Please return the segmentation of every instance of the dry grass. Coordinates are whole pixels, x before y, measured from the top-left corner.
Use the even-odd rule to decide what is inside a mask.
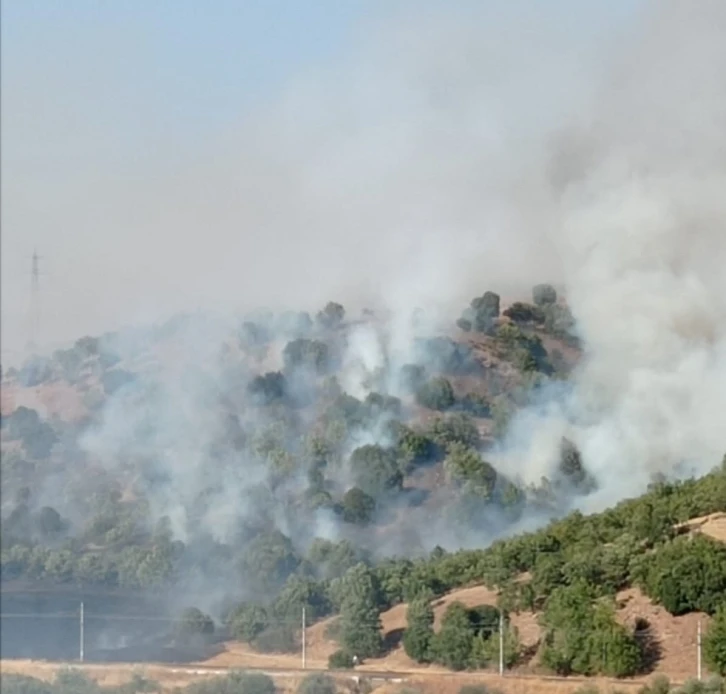
[[[496,674],[489,673],[467,674],[439,673],[431,672],[406,676],[404,682],[374,682],[372,691],[378,694],[398,694],[408,689],[427,694],[457,694],[461,687],[467,684],[481,684],[506,694],[572,694],[586,683],[595,686],[604,694],[615,691],[634,692],[645,684],[646,678],[621,681],[595,678],[586,681],[581,677],[572,679],[508,675],[503,678]],[[165,692],[217,675],[216,673],[186,672],[180,667],[153,665],[143,667],[122,664],[104,665],[85,665],[79,668],[102,686],[112,686],[128,682],[134,674],[138,673],[159,683]],[[51,682],[62,666],[42,661],[20,660],[2,660],[0,666],[4,673],[16,673],[30,676]],[[302,670],[277,673],[271,673],[280,694],[293,694],[304,677]],[[354,691],[350,675],[337,673],[330,673],[337,681],[341,692]],[[364,678],[366,672],[360,672],[359,677]]]
[[[692,519],[680,524],[676,525],[674,529],[686,532],[699,533],[704,534],[720,542],[726,543],[726,513],[722,512],[718,512],[708,515]]]
[[[701,622],[703,630],[707,628],[709,616],[701,613],[692,613],[677,617],[670,614],[663,607],[656,605],[636,587],[620,592],[617,597],[618,604],[622,605],[616,614],[619,622],[633,626],[637,618],[646,620],[650,626],[650,630],[660,650],[660,657],[657,664],[657,670],[675,679],[683,680],[696,675],[697,643],[698,622]]]
[[[62,381],[55,381],[30,388],[21,386],[13,382],[4,382],[0,391],[0,411],[5,417],[19,407],[24,406],[38,411],[42,416],[51,417],[57,417],[65,421],[78,421],[87,416],[88,412],[83,400],[83,394],[74,386]]]

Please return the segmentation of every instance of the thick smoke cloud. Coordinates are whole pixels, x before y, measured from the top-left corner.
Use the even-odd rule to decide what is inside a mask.
[[[722,269],[726,259],[726,9],[721,2],[654,2],[629,35],[587,54],[559,13],[543,14],[529,5],[529,19],[497,17],[477,8],[460,14],[404,15],[338,70],[308,78],[224,140],[224,146],[135,195],[135,232],[155,246],[169,239],[158,229],[174,229],[174,251],[187,281],[173,285],[174,301],[167,301],[160,275],[144,291],[164,309],[201,304],[244,311],[263,306],[313,310],[333,298],[354,314],[370,304],[380,316],[353,328],[337,348],[342,389],[361,399],[374,390],[398,394],[400,366],[422,360],[416,338],[447,332],[467,301],[490,288],[517,299],[541,280],[563,285],[587,353],[570,386],[545,390],[538,403],[515,417],[503,446],[490,457],[500,469],[533,484],[554,472],[563,435],[576,443],[599,486],[597,495],[572,502],[592,508],[641,491],[655,473],[682,474],[709,469],[726,450],[720,419],[726,401],[726,283]],[[331,514],[321,510],[311,525],[300,528],[286,507],[308,483],[303,477],[288,479],[269,499],[260,489],[269,464],[264,447],[270,438],[292,445],[285,433],[309,427],[304,407],[292,414],[289,424],[260,413],[246,395],[236,401],[234,383],[246,385],[252,374],[282,369],[285,343],[308,330],[272,324],[273,348],[258,355],[250,344],[244,369],[223,355],[237,351],[238,322],[225,317],[221,322],[196,319],[173,330],[158,373],[141,375],[109,401],[81,445],[92,460],[115,470],[142,472],[134,481],[147,494],[153,519],[169,516],[174,537],[186,541],[201,530],[217,543],[251,532],[244,524],[266,506],[272,524],[303,547],[316,536],[338,539],[343,531]],[[374,542],[386,553],[481,544],[512,527],[493,516],[486,527],[454,528],[447,518],[427,519],[409,507]],[[388,442],[384,415],[346,444],[345,453],[362,444]],[[242,430],[260,432],[252,455],[227,444],[236,421]],[[309,373],[289,381],[296,399],[313,398]],[[199,488],[210,486],[208,457],[213,451],[216,463],[207,503],[198,505]],[[352,472],[343,463],[332,475],[342,490],[349,486]],[[156,343],[156,335],[140,336],[139,352]],[[543,520],[532,515],[521,522],[524,528]],[[220,423],[220,406],[235,416]]]
[[[619,57],[608,81],[598,90],[590,119],[557,140],[549,176],[558,218],[555,243],[563,262],[568,298],[587,348],[587,359],[578,371],[572,396],[523,414],[510,433],[513,449],[505,455],[529,477],[547,473],[562,435],[567,433],[577,444],[603,487],[597,505],[640,492],[654,473],[683,475],[706,472],[722,458],[726,447],[720,414],[726,405],[726,276],[723,272],[726,250],[726,86],[726,5],[709,1],[692,3],[663,2],[647,15],[634,38]]]

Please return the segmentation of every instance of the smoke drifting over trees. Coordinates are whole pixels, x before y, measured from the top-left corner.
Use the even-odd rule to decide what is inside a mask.
[[[182,174],[140,206],[158,211],[155,223],[200,237],[221,218],[230,242],[223,259],[204,250],[196,277],[206,277],[200,297],[227,296],[215,308],[79,341],[73,347],[30,359],[3,384],[17,396],[37,399],[3,411],[3,577],[142,589],[172,586],[169,609],[198,605],[182,624],[212,630],[206,611],[235,634],[282,651],[296,644],[284,626],[306,604],[319,618],[340,611],[344,643],[370,657],[382,648],[375,618],[381,605],[416,597],[414,569],[381,599],[380,577],[371,566],[391,555],[412,559],[436,551],[480,547],[574,509],[593,510],[645,491],[652,481],[707,473],[723,458],[726,376],[726,6],[720,1],[653,3],[595,74],[596,88],[576,97],[581,76],[562,76],[562,55],[545,39],[523,55],[484,40],[473,16],[417,17],[406,31],[381,34],[381,49],[370,48],[344,73],[302,85],[243,131],[218,167]],[[426,605],[418,604],[422,634],[409,635],[407,647],[433,658]],[[77,417],[64,417],[41,398],[53,388],[79,403]],[[261,239],[251,259],[230,228]],[[641,578],[665,596],[658,565]],[[467,655],[440,652],[439,661],[465,667]],[[463,609],[450,613],[447,629],[471,619]],[[611,617],[588,611],[587,624]],[[559,630],[561,614],[552,613],[550,629]],[[686,606],[716,612],[716,603]],[[209,248],[224,234],[211,229]],[[545,25],[553,41],[561,29]]]

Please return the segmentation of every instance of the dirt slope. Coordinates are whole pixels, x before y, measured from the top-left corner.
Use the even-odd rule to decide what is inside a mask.
[[[726,512],[718,512],[708,515],[692,519],[676,526],[676,530],[686,531],[694,533],[702,533],[718,541],[726,543]]]
[[[696,674],[697,635],[699,621],[704,632],[708,628],[708,615],[695,613],[675,618],[636,589],[621,591],[617,597],[618,608],[617,618],[622,623],[634,628],[637,620],[645,620],[650,627],[638,633],[638,637],[648,644],[654,659],[656,671],[664,673],[675,680],[684,680]],[[390,649],[384,657],[368,660],[357,669],[362,672],[390,672],[431,674],[447,672],[439,666],[423,666],[411,660],[402,648],[401,638],[406,625],[407,604],[400,604],[381,614],[382,633]],[[266,667],[295,668],[300,666],[302,654],[282,655],[257,653],[247,645],[236,642],[228,642],[224,651],[203,664],[215,667]],[[327,659],[338,647],[329,636],[329,629],[335,617],[308,628],[306,634],[306,665],[315,668],[327,668]],[[435,630],[439,629],[444,612],[451,603],[457,601],[470,608],[484,604],[496,605],[497,592],[484,586],[475,586],[454,591],[434,602]],[[531,652],[536,648],[542,633],[535,613],[511,614],[512,625],[518,630],[523,646]],[[522,673],[537,673],[536,659],[519,666],[512,672]]]

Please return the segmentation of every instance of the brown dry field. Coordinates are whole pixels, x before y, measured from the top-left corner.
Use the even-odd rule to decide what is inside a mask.
[[[697,632],[699,620],[705,632],[709,619],[707,615],[696,613],[675,617],[659,606],[655,605],[637,589],[629,589],[618,594],[618,620],[632,626],[637,618],[648,620],[661,652],[656,670],[679,682],[695,675],[696,669]],[[297,668],[300,664],[300,655],[274,655],[257,653],[247,645],[239,642],[228,642],[224,651],[203,664],[214,667],[244,667]],[[361,672],[390,672],[423,675],[444,675],[448,671],[436,666],[421,666],[407,657],[400,643],[382,658],[368,660],[356,669]],[[333,619],[328,619],[307,629],[306,636],[306,661],[309,667],[325,669],[329,655],[338,648],[325,634]],[[452,592],[434,603],[435,629],[439,626],[446,607],[455,600],[469,607],[485,604],[496,605],[497,592],[483,586],[476,586]],[[525,647],[535,647],[541,635],[536,614],[527,612],[512,615],[512,624],[519,632],[520,639]],[[389,638],[406,627],[406,606],[401,603],[381,615],[383,636]],[[512,670],[512,674],[538,675],[536,659]]]
[[[398,642],[384,657],[366,661],[355,670],[362,677],[383,673],[400,676],[424,692],[456,693],[463,684],[474,682],[489,684],[507,694],[536,691],[567,694],[581,687],[584,681],[600,685],[603,690],[639,687],[652,676],[622,681],[550,677],[538,671],[536,659],[509,671],[503,679],[495,672],[453,673],[437,666],[422,666],[411,660]],[[296,674],[301,674],[301,654],[266,654],[255,652],[247,643],[226,642],[224,651],[204,662],[178,666],[117,664],[85,666],[88,672],[103,684],[109,685],[127,681],[134,672],[141,672],[163,684],[166,689],[184,685],[203,676],[196,668],[209,668],[219,670],[248,668],[281,672],[276,675],[283,692],[293,691]],[[697,613],[676,617],[654,604],[637,589],[628,589],[618,594],[618,620],[632,626],[637,618],[646,619],[659,644],[661,655],[654,673],[664,674],[677,683],[696,675],[696,641],[699,620],[704,630],[708,627],[708,616]],[[306,631],[306,667],[315,670],[326,670],[329,655],[337,649],[336,643],[325,635],[332,618],[309,627]],[[497,592],[484,586],[474,586],[455,591],[434,602],[435,628],[439,627],[444,612],[449,604],[458,601],[469,607],[485,604],[496,605]],[[535,613],[523,612],[512,616],[512,623],[518,630],[524,647],[535,647],[541,634]],[[2,661],[2,669],[7,672],[18,672],[51,679],[59,664],[40,661]],[[406,625],[406,605],[401,603],[381,615],[383,637],[400,634]],[[374,690],[385,694],[397,692],[400,685],[389,683]]]
[[[483,684],[504,694],[572,694],[585,684],[597,686],[600,692],[636,692],[646,682],[647,678],[623,681],[594,678],[587,680],[583,678],[560,678],[528,676],[509,674],[504,677],[490,673],[467,674],[437,673],[419,673],[402,677],[400,682],[372,682],[374,692],[378,694],[398,694],[412,688],[422,694],[457,694],[461,687],[467,684]],[[135,673],[140,674],[159,683],[166,692],[215,675],[193,671],[193,665],[186,668],[154,665],[144,666],[115,664],[111,665],[84,665],[81,669],[103,686],[113,686],[128,682]],[[53,680],[56,672],[66,666],[40,661],[20,660],[6,661],[0,661],[0,668],[3,672],[27,675],[48,681]],[[280,694],[294,694],[303,676],[302,671],[291,671],[281,673],[269,672],[276,684]],[[340,692],[354,692],[353,679],[350,674],[331,673],[338,683]],[[362,679],[366,673],[360,673]]]

